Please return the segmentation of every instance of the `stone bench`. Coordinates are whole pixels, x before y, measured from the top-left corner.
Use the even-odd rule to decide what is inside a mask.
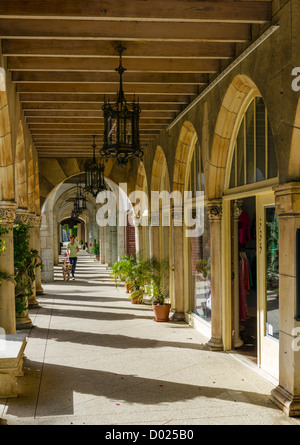
[[[27,343],[27,335],[22,333],[15,334],[1,334],[0,337],[0,398],[18,397],[17,384],[17,377],[24,375],[23,368],[24,351]]]

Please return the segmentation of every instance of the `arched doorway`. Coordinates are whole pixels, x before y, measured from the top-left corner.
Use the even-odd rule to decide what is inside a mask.
[[[252,87],[245,96],[236,115],[228,145],[228,154],[224,174],[224,184],[222,236],[223,304],[223,335],[224,349],[236,349],[274,377],[278,379],[279,365],[279,313],[278,220],[275,207],[275,199],[273,187],[278,184],[278,168],[274,140],[269,117],[265,103],[257,88]]]

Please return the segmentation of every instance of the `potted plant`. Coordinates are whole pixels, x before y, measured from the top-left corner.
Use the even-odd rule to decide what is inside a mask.
[[[28,315],[28,300],[33,294],[33,288],[36,276],[35,275],[36,269],[43,266],[37,250],[29,248],[29,225],[17,224],[13,227],[14,245],[14,257],[15,279],[16,316],[17,326],[19,329],[32,327],[32,323]]]
[[[118,261],[113,264],[111,268],[111,276],[115,283],[115,284],[117,288],[120,282],[125,282],[126,292],[129,293],[131,289],[131,285],[128,281],[131,271],[132,268],[135,263],[132,258],[126,255],[123,257]]]
[[[169,275],[169,261],[166,259],[159,260],[155,258],[150,259],[148,263],[150,272],[148,286],[147,286],[149,294],[152,296],[151,300],[154,313],[155,317],[155,321],[159,322],[168,321],[169,319],[169,314],[171,306],[169,302],[168,287],[167,283]]]
[[[95,242],[92,247],[92,252],[96,257],[97,261],[100,261],[100,244],[98,241],[97,243]]]
[[[127,278],[127,284],[129,284],[131,288],[131,292],[130,299],[133,304],[142,303],[144,295],[147,290],[147,284],[149,283],[150,275],[149,262],[141,259],[138,259],[131,269],[130,273]]]

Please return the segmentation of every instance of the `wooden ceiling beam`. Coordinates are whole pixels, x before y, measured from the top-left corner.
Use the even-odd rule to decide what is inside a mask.
[[[137,40],[148,41],[180,41],[189,42],[193,41],[198,42],[204,41],[227,42],[246,42],[251,40],[251,25],[242,23],[186,23],[182,22],[179,27],[177,23],[165,23],[148,22],[146,27],[144,22],[135,21],[130,23],[123,21],[104,21],[100,22],[92,20],[53,20],[41,19],[37,20],[31,19],[12,19],[6,18],[0,20],[0,38],[5,39],[11,38],[16,39],[38,38],[39,39],[61,39],[70,40],[74,39],[97,40],[133,41]]]
[[[234,1],[230,0],[222,1],[213,0],[201,1],[175,0],[155,0],[149,1],[131,0],[129,5],[127,0],[104,0],[100,2],[96,0],[78,0],[74,3],[74,0],[47,0],[8,0],[0,0],[0,18],[67,19],[78,18],[82,20],[91,19],[98,21],[115,19],[120,20],[133,20],[178,22],[191,21],[207,22],[207,21],[253,23],[265,23],[271,20],[272,14],[272,3],[268,1]]]
[[[46,129],[43,130],[39,129],[32,129],[31,131],[32,135],[66,135],[97,135],[101,137],[103,137],[103,132],[100,128],[96,129],[92,128],[93,129],[77,129],[79,128],[74,129],[70,128],[72,129]],[[151,129],[146,130],[142,128],[140,134],[154,135],[158,134],[160,130],[161,129],[154,128],[156,129]]]
[[[67,113],[79,112],[77,113],[86,112],[100,111],[104,101],[92,103],[88,102],[56,102],[23,102],[22,108],[25,113],[30,112],[35,112],[39,114],[49,112],[58,113],[69,112]],[[181,111],[183,105],[179,103],[151,103],[139,102],[142,106],[142,111],[146,113],[151,112],[177,112]]]
[[[111,41],[90,41],[74,40],[70,41],[60,40],[2,40],[2,53],[6,56],[26,56],[51,57],[55,56],[62,57],[93,57],[97,58],[108,57],[112,57],[118,55],[116,48],[119,42]],[[228,59],[233,57],[235,48],[234,43],[222,42],[156,42],[122,42],[122,45],[127,48],[123,55],[123,65],[126,65],[127,58],[175,58],[205,58]]]
[[[76,119],[80,118],[82,120],[93,118],[103,118],[103,113],[99,106],[99,110],[89,111],[81,110],[83,111],[54,111],[50,110],[30,111],[24,111],[25,119],[26,117],[27,122],[31,122],[33,119],[38,120],[42,120],[52,118]],[[175,117],[175,113],[168,111],[158,111],[147,110],[143,109],[143,113],[139,116],[141,120],[150,118],[163,119],[171,119]]]
[[[73,124],[90,125],[88,124],[104,125],[104,117],[92,118],[73,117],[67,118],[62,118],[60,117],[56,118],[52,117],[48,118],[44,117],[39,118],[37,117],[27,117],[26,120],[29,125],[35,125],[56,124]],[[165,121],[169,121],[166,117],[159,119],[146,117],[148,118],[140,119],[140,128],[143,128],[143,125],[156,124],[161,124]]]
[[[119,79],[116,75],[112,80],[112,74],[107,72],[66,72],[26,71],[12,71],[12,81],[15,83],[77,83],[109,83],[119,85]],[[208,84],[208,74],[186,73],[136,73],[126,72],[123,78],[123,84],[152,83],[162,84],[169,83],[173,84],[202,85]]]
[[[54,93],[71,93],[75,94],[90,93],[117,94],[119,87],[113,84],[100,84],[78,83],[50,83],[52,84],[44,83],[23,83],[17,85],[17,92],[22,93],[45,93],[49,94]],[[158,95],[163,94],[196,95],[199,93],[199,89],[197,85],[174,84],[176,85],[168,84],[124,84],[123,88],[125,95],[144,94]]]
[[[117,59],[113,58],[103,58],[75,57],[71,58],[63,57],[21,57],[9,56],[7,59],[7,68],[12,71],[69,71],[83,72],[85,71],[110,72],[113,78],[114,71],[118,63]],[[144,58],[126,59],[125,69],[130,72],[140,73],[143,72],[175,73],[179,72],[184,73],[215,73],[220,71],[220,61],[216,59],[181,59],[176,58],[170,59]],[[127,78],[124,73],[124,80]]]
[[[81,94],[69,93],[71,94],[57,93],[19,93],[20,102],[32,102],[36,103],[41,102],[51,102],[53,103],[58,102],[62,103],[71,102],[69,103],[93,102],[98,105],[102,106],[104,99],[104,94]],[[187,104],[192,98],[192,96],[170,95],[159,94],[154,96],[140,93],[139,98],[141,109],[144,103],[153,104],[163,104],[165,103],[181,105]],[[116,93],[106,94],[106,97],[112,101],[116,101]],[[127,101],[132,101],[135,96],[131,94],[126,97]]]

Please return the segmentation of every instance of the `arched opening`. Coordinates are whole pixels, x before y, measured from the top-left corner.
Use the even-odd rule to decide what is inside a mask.
[[[217,179],[216,187],[209,191],[216,196],[223,192],[222,250],[223,290],[223,339],[225,349],[235,348],[242,354],[275,377],[278,376],[279,304],[278,280],[279,276],[278,261],[278,223],[273,188],[278,182],[278,169],[275,146],[268,113],[265,103],[259,91],[248,78],[237,76],[225,97],[216,128],[214,141],[216,153],[212,153],[212,159],[218,159],[216,175]],[[227,122],[231,133],[226,126],[221,127],[220,121]],[[232,96],[233,86],[236,91]]]

